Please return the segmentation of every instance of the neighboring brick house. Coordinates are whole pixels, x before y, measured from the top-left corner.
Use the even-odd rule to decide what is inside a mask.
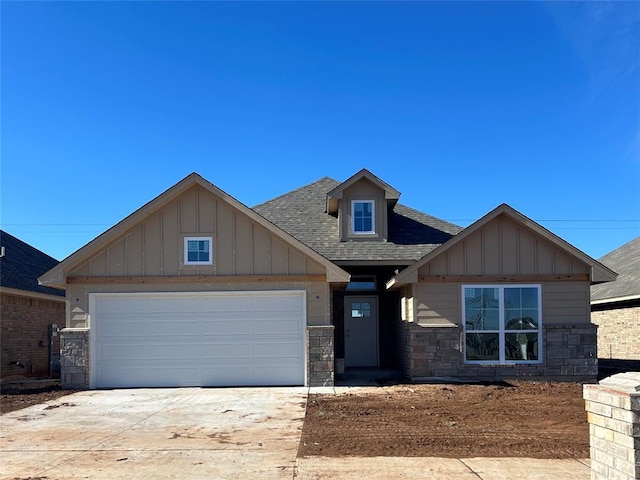
[[[598,348],[600,363],[604,366],[634,366],[640,369],[640,236],[600,258],[599,261],[618,273],[618,279],[614,282],[591,286],[591,313],[592,322],[598,326]]]
[[[50,344],[49,325],[56,324],[61,328],[65,325],[65,304],[64,291],[39,285],[37,280],[40,275],[57,265],[58,261],[4,231],[0,231],[1,254],[0,259],[0,345],[1,353],[0,378],[7,378],[15,375],[29,377],[59,376],[59,336],[53,337],[53,345]]]
[[[69,305],[62,345],[62,382],[65,387],[87,388],[232,385],[333,385],[336,374],[371,369],[396,369],[409,378],[454,376],[480,380],[520,377],[571,380],[595,380],[597,373],[596,328],[590,321],[589,286],[614,280],[617,274],[504,203],[465,229],[398,203],[400,192],[364,168],[342,183],[326,177],[250,209],[194,172],[111,228],[40,277],[43,284],[65,290]]]

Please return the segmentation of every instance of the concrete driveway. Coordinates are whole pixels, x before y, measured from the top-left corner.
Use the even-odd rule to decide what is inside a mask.
[[[292,479],[303,422],[308,388],[292,388],[142,389],[82,392],[63,397],[55,401],[2,415],[0,419],[0,478],[84,479],[119,478],[153,479],[186,478],[235,478]]]

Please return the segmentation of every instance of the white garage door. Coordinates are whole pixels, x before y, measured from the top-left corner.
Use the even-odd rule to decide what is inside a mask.
[[[306,310],[305,312],[305,291],[272,291],[268,292],[229,292],[129,294],[90,294],[91,328],[91,383],[93,387],[249,386],[254,385],[304,385],[305,359],[304,336]]]

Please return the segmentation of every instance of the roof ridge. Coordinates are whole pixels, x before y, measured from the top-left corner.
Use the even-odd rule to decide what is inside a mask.
[[[338,181],[328,176],[325,176],[295,189],[277,196],[255,205],[250,208],[255,209],[272,202],[307,188],[315,184],[317,184],[323,181],[328,180],[339,183]]]

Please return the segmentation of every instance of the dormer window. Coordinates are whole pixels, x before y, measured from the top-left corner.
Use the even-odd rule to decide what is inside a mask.
[[[352,232],[355,234],[375,234],[375,225],[374,200],[353,200],[351,204],[352,206]]]

